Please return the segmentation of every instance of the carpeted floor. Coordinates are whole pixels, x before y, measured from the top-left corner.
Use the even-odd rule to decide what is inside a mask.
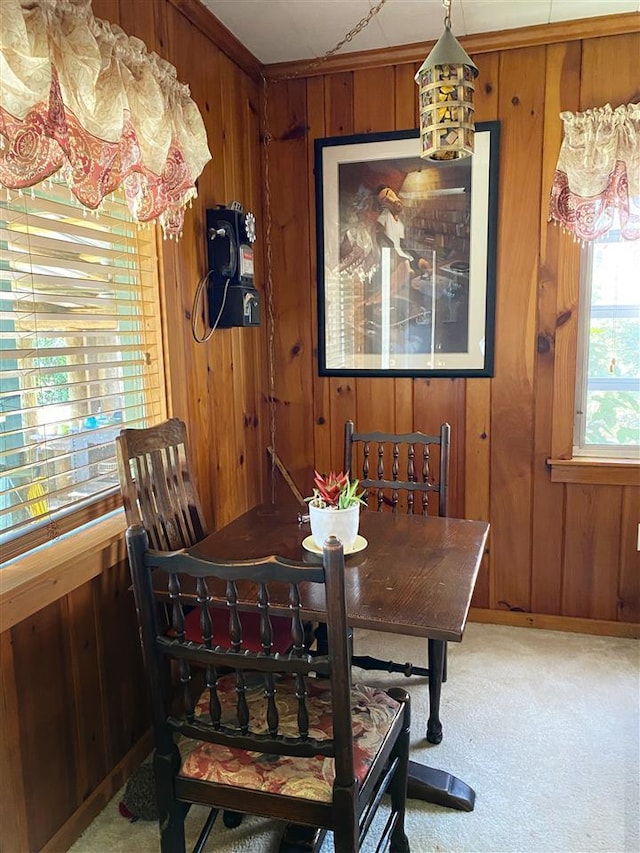
[[[472,814],[409,800],[407,831],[413,853],[428,851],[506,853],[637,853],[640,849],[640,643],[636,641],[469,623],[463,643],[449,645],[449,681],[443,686],[442,711],[445,738],[439,746],[429,746],[424,738],[427,713],[427,687],[424,679],[354,671],[355,680],[396,683],[409,689],[412,697],[412,758],[450,771],[475,788],[477,799]],[[118,814],[121,791],[72,847],[70,853],[151,853],[159,850],[157,824],[148,822],[130,823]],[[226,830],[219,819],[206,846],[207,853],[275,853],[283,825],[250,816],[235,830]],[[361,631],[356,633],[356,652],[418,662],[426,659],[426,641]],[[194,807],[189,814],[187,843],[193,846],[206,812]],[[329,835],[321,853],[332,853],[333,846]],[[372,852],[376,845],[368,839],[362,851]]]

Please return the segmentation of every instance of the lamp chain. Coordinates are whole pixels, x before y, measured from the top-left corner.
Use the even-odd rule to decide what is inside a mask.
[[[445,27],[451,28],[451,0],[443,0],[443,6],[445,10],[445,14],[444,23]]]
[[[273,139],[268,122],[268,80],[262,73],[263,95],[262,125],[263,129],[265,199],[266,281],[268,340],[268,375],[269,391],[268,395],[270,444],[272,449],[271,456],[271,501],[275,504],[276,428],[275,364],[275,327],[274,316],[271,237],[272,227],[270,171],[269,166],[269,146]],[[305,66],[296,73],[280,77],[276,82],[294,79],[315,68],[355,38],[381,10],[388,0],[379,0],[359,22],[331,49],[322,56]]]

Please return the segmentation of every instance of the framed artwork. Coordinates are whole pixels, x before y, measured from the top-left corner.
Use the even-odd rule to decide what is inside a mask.
[[[474,155],[463,159],[437,162],[420,159],[418,130],[315,139],[319,348],[319,373],[325,375],[489,377],[493,375],[499,128],[499,122],[475,124]]]

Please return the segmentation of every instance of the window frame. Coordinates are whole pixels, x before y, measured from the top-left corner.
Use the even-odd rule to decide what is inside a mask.
[[[581,247],[580,266],[580,303],[578,307],[578,314],[576,368],[576,382],[573,436],[573,456],[593,458],[619,460],[632,459],[640,454],[640,445],[625,445],[587,444],[583,443],[587,419],[586,412],[589,350],[590,338],[593,283],[593,242]]]
[[[580,303],[581,245],[551,223],[547,223],[547,244],[546,251],[549,257],[555,257],[557,274],[556,303],[556,326],[554,336],[553,393],[551,439],[551,451],[547,464],[552,482],[603,485],[638,486],[640,482],[640,460],[631,457],[625,458],[574,455],[574,417],[576,397],[576,372],[578,368],[578,308]]]
[[[42,547],[53,546],[61,540],[66,540],[67,535],[82,531],[87,525],[109,519],[123,504],[119,486],[115,485],[109,489],[38,518],[13,537],[8,536],[2,544],[3,563],[26,557],[32,552],[37,555]],[[148,244],[152,246],[156,261],[144,272],[140,269],[140,287],[149,289],[150,283],[153,296],[152,319],[156,320],[154,332],[158,361],[156,370],[157,378],[157,400],[154,395],[151,403],[157,411],[152,422],[158,422],[166,418],[169,406],[168,369],[168,356],[166,326],[166,313],[163,270],[164,266],[163,241],[159,226],[153,223],[142,227],[153,229],[151,234],[144,237]],[[144,324],[148,323],[150,317],[145,315]],[[77,208],[82,212],[82,205]]]

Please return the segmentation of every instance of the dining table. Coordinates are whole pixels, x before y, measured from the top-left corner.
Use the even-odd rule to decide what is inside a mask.
[[[490,524],[483,521],[382,512],[363,511],[360,518],[358,551],[345,555],[345,580],[347,617],[351,627],[424,638],[430,642],[429,668],[430,722],[439,724],[439,705],[446,642],[462,642],[475,583],[485,549]],[[189,549],[190,554],[209,560],[245,560],[274,555],[301,562],[319,562],[323,555],[311,542],[309,524],[294,503],[260,504],[214,532]],[[408,796],[458,810],[473,811],[476,793],[467,783],[447,772],[410,760]],[[300,586],[304,618],[321,623],[326,614],[323,585],[308,583]],[[270,613],[288,615],[288,600],[270,599]]]

